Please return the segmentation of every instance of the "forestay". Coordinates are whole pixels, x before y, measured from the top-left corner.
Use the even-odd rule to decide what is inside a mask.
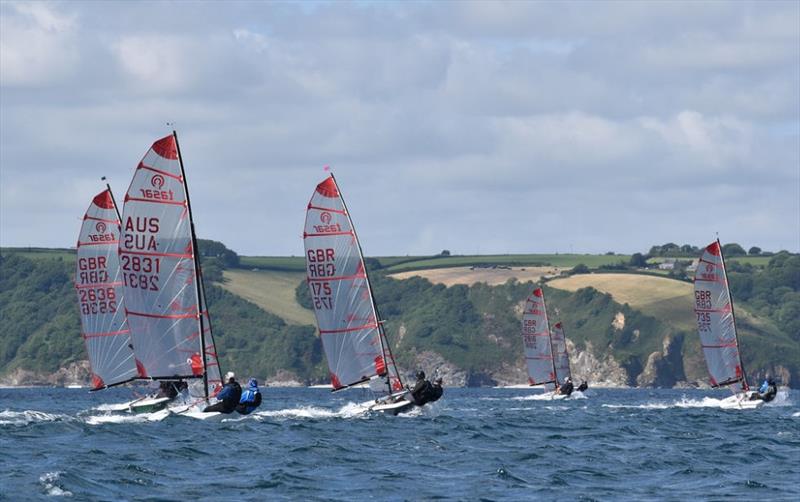
[[[522,335],[530,385],[553,384],[556,378],[549,326],[542,288],[537,288],[527,299],[522,318]]]
[[[208,394],[213,395],[220,382],[219,370],[209,317],[203,296],[202,283],[198,283],[199,265],[197,261],[189,201],[176,138],[174,133],[155,142],[139,164],[125,198],[120,254],[128,317],[139,371],[148,378],[203,378],[205,372]]]
[[[95,196],[85,214],[77,243],[77,259],[75,285],[79,300],[82,329],[91,367],[93,390],[130,381],[138,377],[123,300],[123,291],[117,250],[120,232],[120,221],[111,192],[107,189]]]
[[[551,333],[551,339],[554,356],[554,362],[556,379],[559,383],[563,383],[566,378],[571,378],[571,374],[568,351],[567,350],[565,334],[563,328],[562,323],[560,322],[555,324]]]
[[[329,367],[331,382],[334,390],[370,380],[370,388],[378,392],[400,391],[403,387],[379,320],[359,243],[337,183],[332,175],[317,185],[308,205],[304,235],[308,284],[319,330]]]
[[[695,309],[697,325],[703,351],[710,376],[710,382],[713,387],[730,385],[734,392],[738,393],[748,389],[739,351],[733,309],[722,252],[718,240],[707,247],[699,260],[694,279]]]

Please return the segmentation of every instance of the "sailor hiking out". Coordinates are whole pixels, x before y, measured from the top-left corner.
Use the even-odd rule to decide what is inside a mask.
[[[218,402],[205,408],[203,412],[220,412],[225,414],[229,414],[236,410],[241,398],[242,392],[241,386],[236,382],[234,372],[228,372],[225,376],[225,384],[217,396]]]
[[[250,414],[259,407],[262,401],[262,396],[258,388],[257,380],[254,378],[249,378],[247,388],[242,391],[240,400],[235,410],[244,415]]]
[[[762,384],[758,390],[750,396],[750,400],[761,400],[765,402],[770,402],[776,397],[777,393],[777,385],[773,378],[767,377]]]

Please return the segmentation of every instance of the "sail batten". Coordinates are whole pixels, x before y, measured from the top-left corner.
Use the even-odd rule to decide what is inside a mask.
[[[749,390],[741,359],[731,297],[721,247],[718,240],[705,248],[695,272],[694,285],[695,302],[694,307],[696,321],[702,348],[709,373],[712,387],[730,386],[735,393]]]
[[[187,187],[175,133],[155,142],[138,165],[125,198],[122,231],[119,247],[123,286],[129,299],[127,307],[137,365],[146,377],[154,379],[185,378],[203,379],[202,390],[190,385],[191,394],[206,397],[213,393],[220,380],[215,350],[206,350],[206,346],[213,346],[213,339],[202,341],[207,332],[210,336],[210,319],[202,290],[202,274],[199,266]]]
[[[94,197],[83,220],[78,240],[75,286],[79,302],[82,331],[81,335],[85,343],[91,368],[93,390],[128,382],[140,376],[136,366],[131,345],[130,331],[125,311],[124,297],[117,248],[120,231],[120,221],[110,188]]]
[[[550,330],[542,288],[538,288],[527,298],[522,318],[522,336],[525,353],[525,357],[530,385],[555,384],[556,376]]]
[[[320,335],[328,364],[334,391],[369,381],[370,387],[377,392],[386,394],[402,389],[403,385],[388,347],[373,296],[361,248],[345,203],[333,175],[318,184],[307,207],[304,238],[307,279]]]

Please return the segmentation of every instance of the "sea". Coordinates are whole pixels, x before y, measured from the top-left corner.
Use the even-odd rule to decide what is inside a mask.
[[[17,501],[69,497],[79,500],[548,500],[800,500],[800,391],[781,390],[775,402],[754,410],[720,409],[727,392],[712,390],[589,389],[583,396],[555,402],[531,388],[448,388],[440,402],[398,417],[365,412],[361,403],[371,396],[359,389],[333,394],[322,388],[265,388],[262,409],[249,416],[232,415],[221,421],[203,421],[179,415],[160,413],[136,415],[106,411],[109,405],[131,399],[131,390],[123,388],[91,393],[83,389],[46,388],[0,389],[0,499]]]

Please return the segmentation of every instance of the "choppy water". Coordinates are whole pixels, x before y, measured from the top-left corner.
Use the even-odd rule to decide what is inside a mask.
[[[131,394],[123,389],[91,394],[78,389],[0,389],[0,499],[17,500],[65,496],[81,499],[238,500],[315,499],[336,500],[439,499],[552,499],[585,500],[700,499],[797,500],[800,495],[800,392],[782,393],[774,404],[754,410],[721,410],[718,402],[727,392],[668,390],[588,390],[588,398],[557,402],[541,399],[528,389],[447,389],[443,400],[421,413],[398,417],[364,414],[356,403],[368,397],[360,391],[337,396],[321,389],[267,389],[261,413],[213,423],[172,415],[129,416],[104,412],[101,405],[125,401]]]

